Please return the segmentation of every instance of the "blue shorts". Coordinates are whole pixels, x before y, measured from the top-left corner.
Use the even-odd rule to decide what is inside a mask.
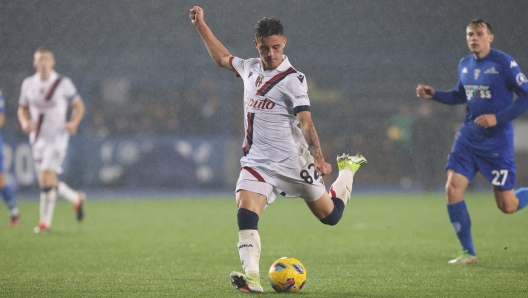
[[[452,149],[448,157],[448,160],[445,169],[450,169],[466,177],[471,182],[478,171],[489,181],[495,186],[502,190],[509,190],[514,189],[516,180],[516,166],[513,155],[511,154],[492,156],[487,156],[485,157],[477,154],[466,145],[457,139],[453,145]]]

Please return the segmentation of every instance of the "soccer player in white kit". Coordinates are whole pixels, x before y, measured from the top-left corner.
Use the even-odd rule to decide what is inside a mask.
[[[259,216],[266,206],[271,204],[278,194],[288,197],[302,197],[314,215],[324,224],[334,225],[339,222],[346,204],[350,198],[354,173],[367,161],[362,155],[350,156],[344,154],[337,159],[339,171],[339,175],[328,193],[320,176],[330,174],[333,167],[324,160],[317,134],[311,117],[309,100],[305,75],[292,67],[287,56],[283,55],[286,40],[281,22],[273,18],[263,18],[256,26],[254,44],[261,57],[245,60],[235,57],[218,41],[204,21],[203,9],[195,5],[190,11],[189,17],[201,36],[210,55],[219,66],[235,72],[244,82],[245,137],[242,150],[241,169],[236,188],[236,202],[238,206],[237,220],[239,228],[239,241],[237,245],[244,273],[232,272],[230,276],[231,282],[235,288],[243,292],[263,292],[259,274],[260,240],[258,229]]]
[[[58,180],[57,175],[62,172],[62,164],[67,152],[69,137],[77,132],[78,126],[83,117],[85,109],[83,101],[71,80],[67,77],[62,76],[53,70],[55,63],[53,52],[45,48],[38,48],[34,55],[34,66],[37,72],[23,81],[19,102],[18,117],[23,131],[29,134],[29,138],[32,149],[35,168],[37,172],[40,190],[40,220],[34,232],[41,232],[48,231],[51,227],[56,198],[60,196],[72,203],[78,222],[84,218],[83,201],[85,197],[84,193],[72,190],[66,183]],[[67,123],[67,114],[69,105],[72,109],[71,118]]]

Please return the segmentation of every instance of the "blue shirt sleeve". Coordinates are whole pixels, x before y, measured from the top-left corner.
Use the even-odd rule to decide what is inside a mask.
[[[459,76],[457,84],[455,88],[450,90],[444,91],[436,91],[432,99],[438,102],[450,105],[465,104],[467,101],[467,99],[464,87],[460,79],[460,74],[462,67],[463,59],[461,59],[458,68],[458,72]]]
[[[445,91],[435,91],[435,93],[432,99],[438,102],[450,105],[465,104],[467,100],[464,88],[460,80],[461,79],[459,79],[456,87],[453,89]]]
[[[515,102],[505,109],[499,112],[495,115],[497,120],[497,125],[499,125],[511,121],[525,112],[528,108],[528,81],[526,77],[522,72],[520,68],[513,59],[510,61],[504,61],[502,64],[502,72],[505,73],[505,77],[506,83],[509,89],[517,94],[518,98]]]

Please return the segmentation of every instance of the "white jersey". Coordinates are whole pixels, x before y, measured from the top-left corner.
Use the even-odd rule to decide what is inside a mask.
[[[304,155],[308,147],[301,130],[296,115],[299,111],[310,111],[310,106],[305,75],[294,69],[289,62],[288,58],[284,55],[284,61],[274,70],[267,71],[263,70],[260,58],[254,58],[246,60],[235,57],[230,57],[230,63],[244,82],[244,108],[245,138],[243,144],[244,159],[255,161],[269,161],[278,162],[283,161],[295,155]]]
[[[57,136],[61,136],[66,133],[65,127],[68,108],[70,102],[74,100],[78,93],[73,83],[68,77],[64,77],[53,71],[47,81],[42,81],[38,74],[26,78],[23,82],[19,102],[19,106],[28,108],[31,117],[31,121],[36,125],[36,129],[30,134],[30,141],[33,145],[39,139],[43,139],[49,142],[53,142]]]

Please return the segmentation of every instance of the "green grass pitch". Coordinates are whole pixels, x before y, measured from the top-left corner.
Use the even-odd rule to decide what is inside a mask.
[[[301,200],[280,198],[262,214],[259,226],[262,241],[261,274],[265,293],[259,297],[280,297],[269,286],[267,271],[274,260],[283,256],[292,256],[301,260],[307,269],[307,286],[298,294],[302,297],[528,297],[528,210],[511,215],[502,214],[496,207],[491,193],[471,194],[466,197],[473,224],[473,234],[479,261],[475,266],[448,265],[446,261],[457,256],[460,247],[447,218],[444,195],[440,194],[381,194],[357,194],[346,208],[342,221],[335,227],[325,226],[315,219]],[[246,295],[233,289],[227,277],[232,270],[242,271],[236,247],[237,240],[236,207],[233,198],[181,199],[148,198],[143,200],[96,200],[86,202],[86,222],[76,223],[70,206],[63,202],[57,204],[53,228],[49,234],[33,234],[33,228],[37,221],[38,202],[21,202],[22,219],[19,228],[10,229],[4,216],[0,228],[0,297],[242,297]]]

